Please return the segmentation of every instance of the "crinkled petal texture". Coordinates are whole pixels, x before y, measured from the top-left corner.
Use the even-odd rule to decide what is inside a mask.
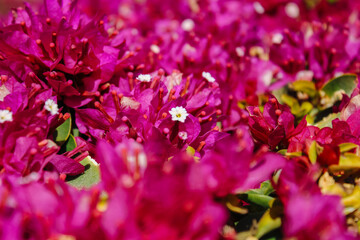
[[[49,161],[50,163],[54,165],[55,168],[60,174],[77,175],[84,172],[85,168],[84,166],[72,159],[61,155],[54,155]]]

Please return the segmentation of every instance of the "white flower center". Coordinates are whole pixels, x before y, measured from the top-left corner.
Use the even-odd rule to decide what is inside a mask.
[[[259,14],[263,14],[265,11],[264,7],[258,2],[254,2],[253,5],[255,12]]]
[[[3,123],[7,121],[12,122],[13,120],[12,112],[8,110],[0,110],[0,123]]]
[[[188,137],[188,136],[187,132],[183,131],[180,131],[178,134],[179,138],[185,141]]]
[[[45,109],[51,113],[51,115],[55,115],[59,113],[58,105],[51,99],[47,99],[49,100],[46,100],[44,107]]]
[[[173,108],[168,112],[171,114],[173,122],[174,121],[179,121],[183,123],[185,122],[186,118],[189,114],[187,113],[186,109],[180,106],[178,106]]]
[[[149,74],[140,74],[137,78],[139,81],[144,82],[150,82],[151,80],[151,75]]]
[[[181,28],[185,31],[192,31],[194,29],[195,25],[194,21],[191,19],[185,19],[181,24]]]
[[[297,4],[292,2],[288,3],[285,7],[285,13],[286,13],[288,17],[292,18],[296,18],[299,17],[300,13],[300,10]]]
[[[215,78],[213,78],[209,72],[202,72],[202,77],[203,77],[209,82],[215,82]]]

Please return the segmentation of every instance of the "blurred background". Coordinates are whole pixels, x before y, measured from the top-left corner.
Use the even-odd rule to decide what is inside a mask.
[[[11,8],[15,8],[21,6],[23,6],[23,0],[0,0],[0,15],[4,15],[8,13]],[[40,3],[43,1],[41,0],[29,0],[25,1],[28,2],[34,5],[36,5],[36,3]]]

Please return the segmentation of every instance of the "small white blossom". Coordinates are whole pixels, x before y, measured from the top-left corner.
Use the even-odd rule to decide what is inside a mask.
[[[268,70],[264,71],[264,72],[261,77],[262,82],[267,86],[269,86],[270,85],[273,78],[273,72],[271,70]]]
[[[194,21],[191,19],[185,19],[181,24],[181,28],[185,31],[192,31],[194,29],[195,25]]]
[[[264,7],[258,2],[254,2],[253,5],[255,12],[259,14],[263,14],[265,11]]]
[[[285,13],[286,13],[288,17],[292,18],[296,18],[299,17],[300,13],[300,10],[297,4],[292,2],[288,3],[285,7]]]
[[[179,121],[184,123],[186,119],[186,118],[189,114],[187,113],[186,109],[180,106],[178,106],[176,107],[171,109],[169,112],[171,114],[173,122],[174,121]]]
[[[281,43],[283,39],[283,35],[281,33],[277,33],[273,35],[272,38],[272,42],[275,44],[279,44]]]
[[[149,74],[140,74],[137,78],[139,81],[144,82],[150,82],[151,80],[151,75]]]
[[[202,77],[203,77],[209,82],[215,82],[215,78],[213,78],[209,72],[202,72]]]
[[[241,57],[245,56],[245,51],[244,47],[236,47],[235,51],[236,51],[237,56]]]
[[[51,99],[47,99],[49,100],[46,100],[44,108],[52,114],[50,115],[55,115],[59,113],[59,111],[57,103]]]
[[[310,70],[301,70],[303,71],[299,71],[296,75],[296,80],[299,80],[312,81],[314,74],[314,72]]]
[[[158,45],[154,44],[153,43],[150,47],[150,49],[153,53],[158,54],[160,53],[160,47]]]
[[[0,123],[3,123],[7,121],[12,122],[13,120],[12,112],[8,110],[0,110]]]
[[[11,93],[10,92],[7,88],[6,88],[4,84],[1,86],[0,87],[0,101],[4,101],[4,98]]]
[[[188,136],[187,132],[183,131],[180,131],[178,134],[179,138],[185,141],[188,137]]]

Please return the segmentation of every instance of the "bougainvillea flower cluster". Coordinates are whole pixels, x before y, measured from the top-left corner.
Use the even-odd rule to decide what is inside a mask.
[[[206,0],[175,0],[171,1],[149,0],[35,0],[5,11],[8,4],[17,5],[17,1],[0,0],[0,136],[0,239],[119,239],[246,240],[287,239],[307,240],[360,239],[360,86],[358,80],[360,73],[360,3],[356,0],[248,0],[228,1]]]

